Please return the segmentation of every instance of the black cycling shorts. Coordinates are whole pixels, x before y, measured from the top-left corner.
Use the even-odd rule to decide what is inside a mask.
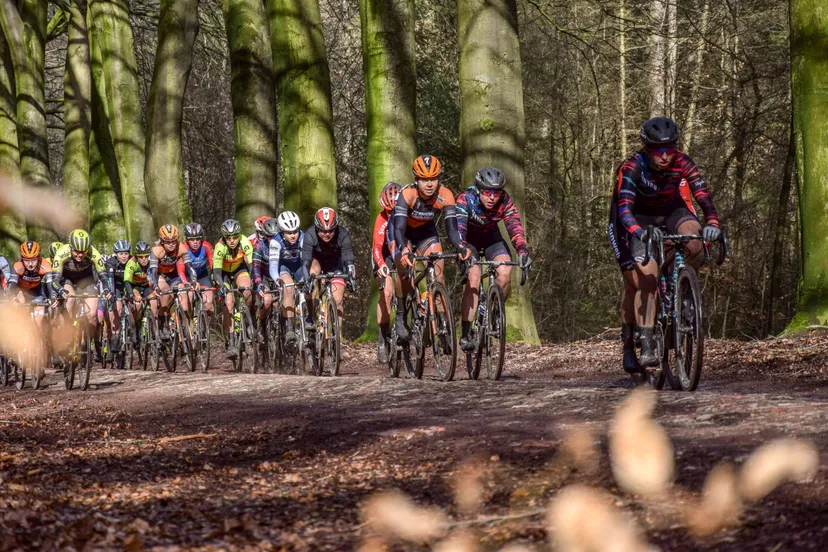
[[[502,236],[498,228],[494,227],[492,230],[477,232],[469,230],[466,237],[467,244],[472,248],[472,255],[475,260],[479,259],[480,252],[482,252],[486,260],[490,261],[494,259],[498,256],[507,256],[511,261],[511,256],[509,248]]]

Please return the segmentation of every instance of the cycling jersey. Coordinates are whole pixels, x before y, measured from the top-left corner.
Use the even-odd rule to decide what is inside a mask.
[[[13,290],[16,286],[30,295],[52,297],[52,283],[54,276],[50,264],[43,259],[41,261],[33,271],[26,270],[25,266],[22,260],[16,262],[12,268],[9,284],[9,290]]]
[[[480,200],[479,189],[475,186],[471,186],[457,196],[458,230],[462,241],[475,241],[468,236],[482,236],[496,233],[499,237],[498,222],[503,221],[509,236],[516,251],[520,253],[528,250],[524,231],[518,211],[509,195],[503,190],[501,198],[491,210],[485,208]]]
[[[718,216],[708,188],[697,167],[687,154],[678,150],[673,165],[662,171],[656,171],[650,166],[649,157],[646,151],[640,151],[622,163],[618,171],[618,180],[616,189],[618,216],[625,229],[640,239],[644,232],[635,215],[654,216],[668,216],[677,208],[686,207],[686,193],[682,189],[682,185],[686,186],[703,211],[707,225],[718,227]]]
[[[11,277],[11,268],[6,258],[0,255],[0,282],[2,289],[6,289],[9,284]]]
[[[223,273],[230,273],[234,274],[242,270],[250,271],[252,267],[253,255],[253,247],[249,239],[244,236],[240,236],[238,246],[234,249],[230,249],[226,244],[223,237],[215,244],[212,264],[214,281],[220,283],[223,279]]]
[[[406,230],[410,228],[415,230],[428,225],[433,225],[436,217],[442,212],[447,233],[450,243],[458,250],[462,248],[462,241],[457,230],[457,217],[454,197],[450,190],[444,186],[439,186],[432,197],[426,200],[422,199],[415,183],[404,187],[398,196],[393,215],[394,233],[394,241],[398,244],[406,244]]]
[[[81,261],[76,261],[72,256],[72,247],[68,243],[58,249],[53,259],[52,270],[55,274],[52,284],[54,290],[59,291],[67,280],[74,285],[84,281],[91,281],[95,284],[99,282],[99,276],[105,272],[105,268],[102,256],[95,247],[91,247]]]
[[[373,230],[372,249],[372,262],[375,272],[387,264],[386,259],[390,257],[393,246],[389,243],[392,232],[388,232],[388,228],[391,214],[383,211],[376,216]]]
[[[110,288],[115,290],[122,291],[124,288],[124,279],[126,263],[121,263],[114,255],[105,261],[106,272],[110,282]]]
[[[210,277],[212,270],[212,262],[214,253],[212,245],[208,241],[204,241],[198,251],[194,251],[188,247],[192,268],[194,271],[196,279],[200,280]],[[186,281],[186,267],[182,257],[177,261],[177,269],[179,277],[182,281]]]
[[[252,275],[254,284],[259,285],[262,281],[264,276],[268,276],[275,283],[283,272],[293,276],[302,268],[301,256],[304,239],[304,233],[300,231],[295,244],[289,244],[280,233],[267,240],[261,240],[254,250]]]
[[[147,271],[148,270],[141,266],[137,259],[133,257],[125,264],[123,280],[125,289],[128,294],[132,295],[132,290],[133,286],[144,288],[149,286]]]
[[[171,254],[167,252],[163,245],[156,245],[151,248],[149,268],[147,273],[149,282],[152,287],[157,286],[159,274],[164,276],[169,281],[177,278],[177,264],[180,259],[185,266],[186,272],[190,276],[181,280],[185,283],[194,279],[194,274],[188,247],[182,243],[178,243],[177,250]]]
[[[335,272],[340,270],[353,271],[355,255],[354,255],[350,233],[345,227],[338,226],[333,237],[328,243],[319,239],[316,227],[312,225],[304,234],[301,258],[304,270],[308,275],[313,259],[318,260],[323,272]]]

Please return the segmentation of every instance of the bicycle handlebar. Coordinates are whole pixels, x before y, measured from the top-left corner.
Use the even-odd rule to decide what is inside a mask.
[[[496,269],[500,266],[516,266],[521,268],[520,286],[524,286],[528,278],[529,269],[521,267],[519,263],[514,261],[491,261],[483,259],[474,260],[469,258],[464,264],[466,272],[472,265],[487,266],[492,267]]]
[[[660,247],[666,241],[685,243],[694,240],[702,240],[705,252],[705,258],[707,258],[708,247],[702,235],[694,234],[664,234],[658,244]],[[722,228],[718,242],[719,244],[719,253],[717,261],[717,265],[722,265],[726,258],[729,252],[729,244],[726,229]],[[656,241],[653,236],[653,225],[647,227],[647,234],[648,238],[646,243],[645,256],[643,264],[647,265],[652,257],[652,246]]]
[[[415,262],[435,262],[439,260],[448,259],[458,259],[458,253],[441,253],[433,252],[426,256],[422,256],[414,255],[413,258]]]

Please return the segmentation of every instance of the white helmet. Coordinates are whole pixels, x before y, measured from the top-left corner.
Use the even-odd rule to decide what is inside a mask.
[[[298,215],[292,211],[284,211],[278,217],[278,222],[279,230],[283,232],[294,232],[298,230],[300,225],[300,220]]]

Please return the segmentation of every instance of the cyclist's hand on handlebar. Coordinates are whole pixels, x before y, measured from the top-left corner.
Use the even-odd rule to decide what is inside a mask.
[[[401,265],[405,268],[411,268],[414,264],[413,255],[408,248],[404,248],[401,252],[401,256],[400,261]]]
[[[472,254],[472,249],[465,243],[460,246],[458,253],[459,260],[464,261],[468,260]]]
[[[356,282],[354,278],[348,278],[347,282],[346,283],[346,289],[351,293],[355,293],[356,291]]]
[[[390,274],[390,270],[388,266],[384,265],[378,269],[378,276],[383,279],[389,276]]]
[[[256,292],[260,297],[264,298],[265,294],[265,288],[263,284],[259,284],[256,288]]]
[[[704,241],[709,242],[715,242],[719,240],[721,236],[721,230],[714,226],[708,225],[703,228],[702,234]]]
[[[645,230],[641,240],[646,243],[651,237],[653,241],[657,243],[663,240],[664,233],[660,227],[654,226],[652,229],[652,235],[649,235],[649,231]]]
[[[313,289],[313,281],[312,279],[309,279],[305,280],[302,287],[302,291],[305,295],[309,295],[312,293]]]
[[[519,254],[518,259],[518,263],[520,268],[524,270],[529,270],[533,262],[533,260],[528,250],[522,250]]]

